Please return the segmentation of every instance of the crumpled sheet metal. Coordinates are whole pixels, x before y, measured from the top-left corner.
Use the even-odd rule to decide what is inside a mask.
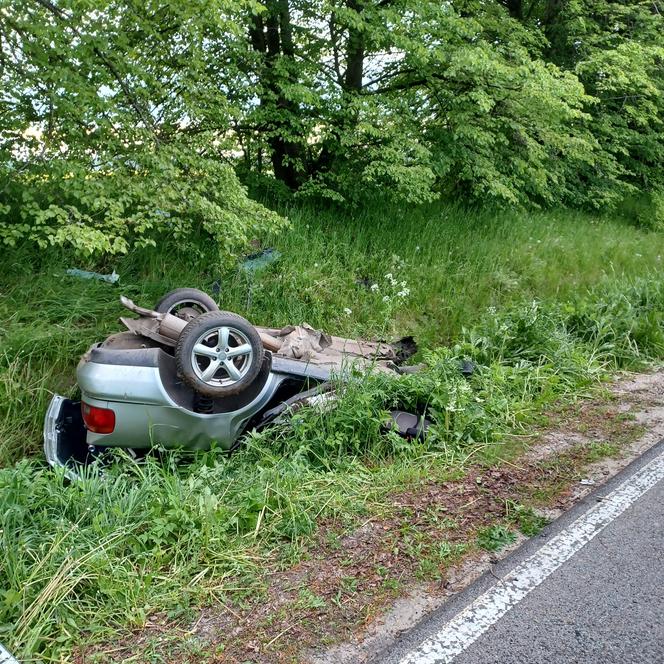
[[[365,371],[370,369],[395,373],[398,360],[397,352],[391,345],[384,343],[349,339],[330,335],[323,331],[315,329],[304,323],[300,325],[292,325],[279,329],[256,327],[258,332],[270,335],[280,343],[279,349],[271,352],[279,356],[326,368],[333,374],[339,374],[355,368]],[[160,320],[143,316],[137,319],[122,317],[120,320],[129,331],[135,335],[149,338],[163,345],[174,346],[176,341],[159,333]]]
[[[397,357],[395,351],[390,344],[360,340],[355,340],[332,336],[307,324],[292,325],[280,329],[256,328],[261,331],[281,340],[281,345],[276,355],[298,360],[328,368],[333,372],[339,372],[352,366],[365,370],[371,368],[378,370],[395,372],[394,364]]]

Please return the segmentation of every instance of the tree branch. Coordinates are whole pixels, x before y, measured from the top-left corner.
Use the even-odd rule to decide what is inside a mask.
[[[120,87],[133,109],[146,126],[152,129],[156,141],[158,141],[156,134],[156,125],[154,120],[148,111],[143,108],[138,99],[131,90],[115,65],[97,46],[93,46],[93,52],[100,60],[109,71]],[[61,21],[70,21],[69,17],[58,7],[48,0],[33,0],[36,2],[54,15]],[[83,39],[84,37],[78,29],[69,22],[68,26],[79,38]]]

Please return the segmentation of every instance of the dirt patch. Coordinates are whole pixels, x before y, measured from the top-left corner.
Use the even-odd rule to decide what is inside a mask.
[[[553,519],[664,436],[664,369],[650,374],[624,377],[610,386],[602,396],[547,414],[551,426],[535,435],[530,448],[518,457],[491,468],[474,465],[462,477],[424,482],[387,498],[380,515],[365,520],[350,534],[335,522],[322,522],[305,560],[290,569],[269,574],[264,595],[246,605],[221,603],[203,610],[189,625],[178,627],[181,637],[173,644],[174,625],[154,624],[128,639],[115,660],[107,652],[104,661],[123,661],[132,656],[143,662],[147,644],[160,653],[161,661],[255,662],[262,663],[305,661],[318,664],[364,662],[391,643],[401,633],[473,581],[524,540],[523,534],[499,552],[486,552],[477,546],[477,533],[499,524],[515,533],[544,514]]]

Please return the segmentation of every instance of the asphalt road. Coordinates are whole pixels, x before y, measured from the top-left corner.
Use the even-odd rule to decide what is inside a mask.
[[[456,664],[579,664],[664,664],[664,442],[656,446],[531,541],[496,566],[494,572],[502,581],[488,574],[401,638],[396,647],[382,654],[374,661],[389,664],[432,664],[452,661]]]

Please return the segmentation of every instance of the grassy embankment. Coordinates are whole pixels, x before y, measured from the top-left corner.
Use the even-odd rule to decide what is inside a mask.
[[[542,405],[577,395],[613,370],[664,358],[664,237],[617,220],[602,220],[571,212],[489,215],[438,207],[401,213],[338,215],[292,210],[293,229],[281,237],[263,239],[281,250],[283,258],[250,281],[233,266],[219,266],[208,252],[199,257],[148,250],[95,267],[121,273],[120,286],[74,279],[62,274],[73,263],[69,256],[6,250],[0,273],[0,467],[0,588],[0,637],[22,656],[54,657],[80,639],[81,628],[91,640],[106,639],[123,627],[140,626],[157,609],[176,617],[191,605],[219,600],[237,602],[261,592],[266,571],[293,563],[306,553],[307,542],[321,518],[351,527],[359,514],[370,512],[388,492],[424,477],[442,477],[474,455],[487,461],[508,453],[512,434],[525,431]],[[426,374],[389,381],[377,376],[347,387],[339,408],[325,415],[303,412],[293,426],[252,437],[231,459],[211,452],[186,466],[117,464],[102,483],[96,476],[75,486],[65,486],[60,476],[44,469],[39,457],[41,422],[51,391],[72,394],[75,363],[88,344],[117,327],[120,291],[147,305],[171,288],[186,285],[209,289],[216,280],[221,282],[220,304],[261,324],[278,325],[303,321],[345,336],[415,335],[430,368]],[[411,408],[425,403],[435,424],[426,444],[407,444],[379,433],[385,404]],[[473,358],[479,369],[469,382],[458,375],[459,358]],[[410,289],[406,299],[396,293]]]

